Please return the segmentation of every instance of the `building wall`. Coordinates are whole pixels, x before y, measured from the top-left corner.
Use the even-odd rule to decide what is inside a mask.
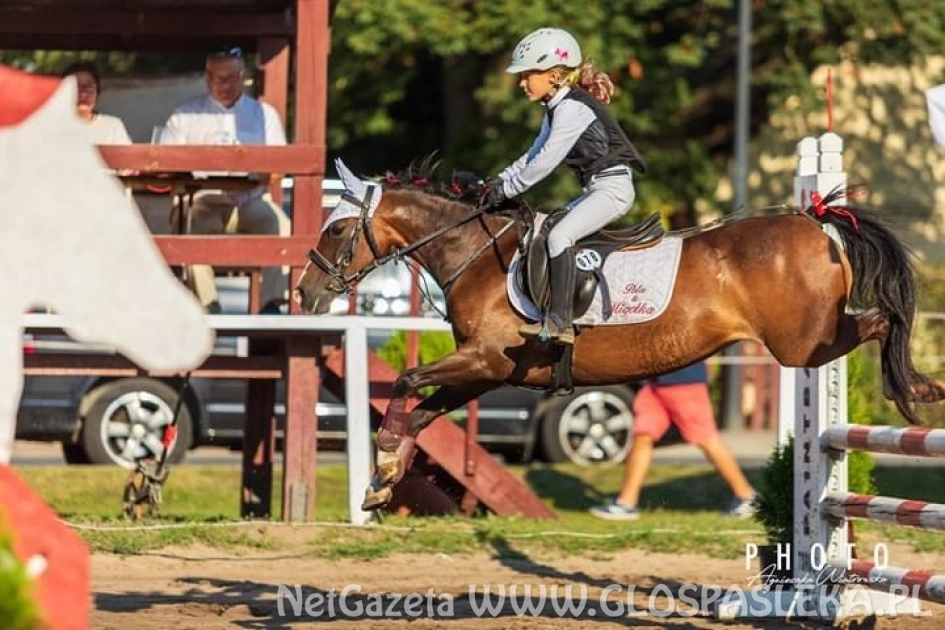
[[[101,112],[121,117],[134,143],[150,143],[154,127],[163,125],[179,102],[207,93],[202,73],[188,75],[142,79],[118,78],[103,80],[103,89],[100,99]]]
[[[844,163],[850,185],[864,184],[869,194],[857,201],[877,207],[922,258],[937,264],[945,263],[945,148],[935,144],[930,132],[924,91],[945,78],[945,57],[937,57],[920,66],[904,68],[859,64],[848,61],[832,67],[834,102],[834,129],[845,141]],[[791,202],[797,142],[807,135],[819,135],[827,130],[826,103],[815,111],[803,111],[799,98],[790,98],[772,116],[769,125],[752,139],[749,184],[750,205],[754,208]],[[815,86],[826,86],[828,69],[822,66],[810,77]],[[721,199],[731,199],[731,182],[725,182],[718,191]]]

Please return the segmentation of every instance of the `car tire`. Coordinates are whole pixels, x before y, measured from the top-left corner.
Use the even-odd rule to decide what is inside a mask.
[[[83,445],[70,442],[61,442],[63,457],[67,464],[74,465],[85,465],[91,463]]]
[[[159,446],[165,426],[172,420],[179,393],[162,381],[145,378],[133,378],[108,382],[89,393],[93,398],[84,420],[81,444],[91,464],[116,464],[127,469],[133,468],[138,460],[154,456],[161,451]],[[179,463],[193,442],[193,426],[188,408],[185,403],[180,409],[177,421],[178,434],[167,459],[168,463]],[[134,440],[129,443],[129,436]]]
[[[580,465],[614,464],[624,461],[632,443],[634,418],[632,409],[634,391],[628,387],[618,386],[579,389],[570,396],[556,396],[549,398],[542,419],[539,437],[543,458],[550,463],[570,462]]]

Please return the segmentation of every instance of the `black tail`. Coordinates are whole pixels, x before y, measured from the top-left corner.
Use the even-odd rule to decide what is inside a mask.
[[[912,424],[923,424],[915,411],[915,387],[937,389],[935,381],[917,372],[912,361],[910,343],[916,312],[917,285],[911,251],[898,238],[888,225],[870,210],[853,206],[841,206],[832,211],[828,207],[816,220],[834,226],[840,234],[852,268],[853,282],[849,307],[856,309],[878,307],[890,323],[890,333],[882,342],[881,359],[884,395],[893,401],[901,414]],[[824,199],[825,206],[840,197],[843,193],[832,193]]]

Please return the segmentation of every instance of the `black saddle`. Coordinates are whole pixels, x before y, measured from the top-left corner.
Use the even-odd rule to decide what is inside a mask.
[[[596,289],[603,280],[602,269],[606,258],[613,252],[652,247],[661,242],[665,234],[659,213],[654,213],[643,221],[624,229],[614,230],[604,229],[579,240],[574,247],[576,262],[573,304],[573,315],[575,319],[584,314],[592,302]],[[547,312],[550,301],[550,278],[548,269],[547,234],[553,226],[565,216],[566,210],[561,208],[548,216],[537,233],[530,232],[531,237],[525,243],[523,260],[516,280],[523,291],[542,312]],[[609,302],[605,291],[604,300]],[[605,303],[605,311],[610,309]]]

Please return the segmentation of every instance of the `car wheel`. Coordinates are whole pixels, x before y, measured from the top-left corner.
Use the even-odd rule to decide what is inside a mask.
[[[64,459],[67,464],[76,465],[82,465],[90,463],[88,456],[83,446],[79,444],[68,442],[62,442],[61,445]]]
[[[608,464],[621,462],[625,459],[632,440],[634,419],[632,409],[633,391],[627,387],[611,386],[591,389],[581,389],[571,396],[550,398],[543,416],[540,439],[544,458],[550,462],[571,462],[581,465]]]
[[[163,450],[162,440],[166,426],[171,423],[179,393],[163,382],[144,378],[115,380],[93,390],[89,395],[94,397],[88,409],[83,427],[81,443],[90,462],[94,464],[108,464],[113,463],[128,469],[133,468],[138,460],[159,456]],[[187,405],[182,405],[177,420],[178,433],[167,459],[170,463],[180,462],[193,440],[192,423]]]

